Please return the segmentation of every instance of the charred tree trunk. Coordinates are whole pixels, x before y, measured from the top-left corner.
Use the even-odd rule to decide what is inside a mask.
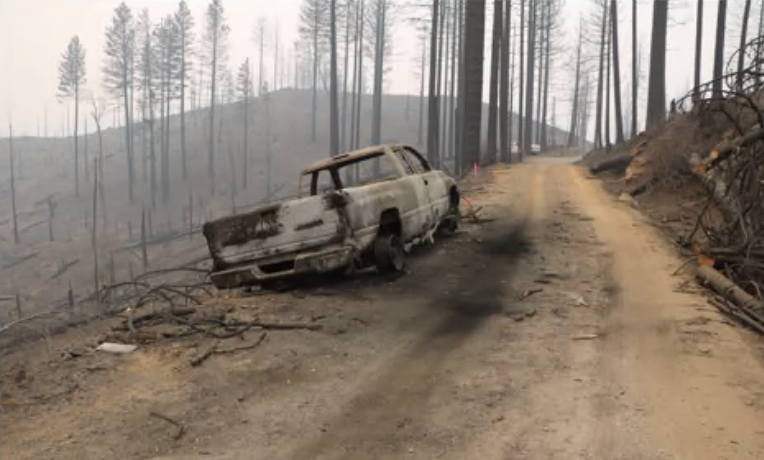
[[[425,82],[426,60],[426,40],[423,36],[422,44],[421,59],[420,71],[421,69],[420,80],[419,103],[419,112],[418,129],[417,146],[423,146],[424,130],[424,96]]]
[[[488,124],[487,139],[485,157],[486,163],[491,164],[496,162],[497,148],[498,106],[498,97],[499,73],[502,33],[503,11],[503,0],[494,0],[493,25],[491,52],[490,78],[489,95]]]
[[[727,5],[727,0],[719,0],[718,9],[715,47],[714,68],[712,89],[714,97],[718,98],[722,97],[722,90],[723,80],[722,82],[724,59],[725,36]]]
[[[345,14],[346,14],[345,35],[344,58],[343,83],[342,98],[342,107],[340,129],[340,151],[347,151],[347,115],[348,83],[349,69],[351,18],[351,2],[347,2]]]
[[[549,129],[547,108],[548,110],[549,88],[550,77],[551,35],[552,16],[551,7],[551,2],[546,2],[547,13],[547,17],[545,37],[545,59],[544,66],[545,70],[544,75],[543,104],[542,108],[541,125],[540,146],[542,151],[548,150],[548,133]],[[555,113],[555,105],[553,102],[553,118]]]
[[[533,121],[534,83],[535,57],[536,24],[537,14],[537,0],[530,0],[529,5],[529,18],[528,41],[527,56],[528,56],[526,81],[527,85],[525,96],[525,116],[522,148],[526,153],[531,151]]]
[[[652,31],[650,65],[650,73],[648,93],[648,101],[647,120],[646,125],[648,128],[664,121],[666,114],[666,106],[665,99],[666,95],[665,82],[666,40],[668,12],[668,3],[664,1],[656,1],[654,7],[653,26]]]
[[[700,88],[700,80],[702,56],[702,41],[703,19],[703,0],[697,0],[696,27],[695,53],[694,74],[694,100],[699,100],[700,96],[699,92]]]
[[[605,104],[604,127],[604,137],[605,147],[607,151],[610,151],[611,143],[610,129],[611,125],[611,53],[612,43],[610,30],[612,26],[611,21],[611,16],[608,14],[607,21],[606,43],[605,54],[606,63],[605,82]]]
[[[519,91],[518,96],[519,101],[518,120],[518,144],[519,161],[522,162],[524,158],[524,139],[524,106],[525,84],[525,73],[524,69],[525,63],[525,33],[526,29],[525,18],[525,6],[526,0],[520,0],[520,71]]]
[[[330,99],[330,155],[335,156],[340,153],[339,140],[339,118],[338,95],[337,56],[336,7],[336,0],[330,0],[330,54]]]
[[[438,42],[440,7],[440,0],[433,0],[432,15],[432,22],[430,46],[430,67],[428,99],[428,133],[427,152],[428,160],[431,165],[438,165],[439,151],[439,146],[438,144],[440,136],[439,131],[439,95],[437,94],[438,72]]]
[[[615,0],[611,0],[612,44],[613,73],[614,83],[615,120],[616,134],[616,144],[624,143],[624,134],[621,90],[620,67],[620,54],[618,28],[618,6]]]
[[[13,129],[12,124],[9,124],[9,144],[10,166],[11,200],[13,232],[14,243],[18,245],[20,241],[19,237],[17,213],[15,182],[15,161],[13,139]]]
[[[631,120],[631,137],[633,138],[637,135],[638,117],[638,82],[639,78],[638,71],[638,61],[637,26],[638,22],[637,17],[637,0],[633,0],[632,3],[632,105],[631,109],[632,113]]]
[[[509,105],[509,76],[510,54],[511,12],[512,5],[511,1],[507,1],[504,10],[500,56],[501,54],[500,67],[500,92],[499,96],[500,114],[499,118],[500,146],[500,158],[502,162],[509,162],[510,158],[509,135],[509,113],[512,109]]]
[[[468,170],[479,160],[482,117],[482,102],[485,18],[486,0],[468,0],[466,4],[464,50],[463,62],[465,79],[463,130],[461,152],[462,171]]]
[[[739,91],[743,91],[743,79],[744,81],[743,73],[745,62],[745,57],[746,53],[744,51],[747,39],[747,32],[750,13],[751,5],[751,0],[746,0],[742,22],[742,26],[739,47],[737,69],[737,73],[736,84]]]
[[[382,105],[383,88],[385,41],[385,35],[386,13],[387,7],[386,0],[377,0],[377,7],[376,11],[377,15],[376,39],[375,48],[375,65],[372,116],[372,134],[371,138],[372,144],[376,145],[381,143]]]
[[[581,58],[583,34],[583,24],[580,24],[579,33],[576,62],[575,79],[570,127],[567,142],[567,148],[571,148],[576,145],[577,122],[579,117],[579,102],[580,90],[581,68]]]
[[[608,13],[608,2],[604,0],[603,6],[601,30],[600,49],[598,74],[596,107],[595,116],[595,131],[594,138],[595,148],[600,148],[603,146],[602,133],[602,123],[603,101],[604,90],[605,54],[606,33]]]

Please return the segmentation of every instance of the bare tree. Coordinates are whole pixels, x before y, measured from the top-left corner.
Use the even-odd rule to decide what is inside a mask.
[[[612,54],[613,64],[614,86],[615,117],[616,133],[616,143],[620,143],[624,142],[623,114],[622,109],[620,69],[620,55],[618,29],[618,5],[616,0],[611,0],[611,20],[612,26],[611,30],[612,36]]]
[[[463,113],[461,143],[461,153],[462,171],[467,170],[480,160],[480,144],[482,117],[483,72],[484,50],[485,18],[486,0],[470,0],[466,3],[464,32],[465,30],[463,63],[464,67],[464,78]]]
[[[375,0],[374,6],[371,11],[375,19],[372,23],[371,31],[374,33],[374,70],[373,91],[372,114],[371,139],[371,144],[377,144],[381,143],[382,119],[383,89],[385,66],[385,58],[390,50],[389,30],[390,26],[389,21],[390,8],[388,0]]]
[[[583,26],[582,22],[579,26],[579,35],[576,55],[575,78],[571,116],[570,128],[568,133],[567,148],[571,148],[577,144],[576,136],[577,132],[577,125],[579,118],[579,99],[580,93],[581,71],[583,40]]]
[[[337,32],[336,21],[337,17],[336,8],[336,0],[330,0],[330,26],[331,30],[330,45],[330,65],[331,67],[330,74],[330,153],[333,157],[340,153],[339,146],[339,116],[338,97],[337,54]]]
[[[632,88],[632,105],[631,109],[632,113],[631,118],[631,137],[635,137],[637,135],[638,115],[638,106],[637,102],[639,81],[637,55],[638,46],[637,39],[637,26],[638,22],[637,13],[637,0],[633,0],[632,3],[632,82],[631,80]]]
[[[227,41],[229,29],[225,19],[222,0],[212,0],[208,7],[206,15],[206,24],[204,38],[208,62],[210,67],[210,107],[208,141],[208,171],[211,181],[211,189],[213,196],[215,192],[215,112],[218,74],[221,70],[226,68],[225,64],[227,60]]]
[[[665,99],[666,95],[665,82],[666,42],[668,11],[668,1],[658,0],[654,5],[653,25],[652,30],[648,95],[647,119],[646,124],[648,128],[665,120],[666,112],[666,106]]]
[[[62,61],[59,66],[59,80],[58,97],[61,99],[73,99],[75,116],[74,119],[74,152],[75,184],[75,193],[78,198],[80,194],[79,187],[79,154],[78,149],[79,105],[81,90],[86,83],[86,72],[85,63],[86,53],[84,48],[80,42],[79,37],[75,35],[70,41],[65,52],[62,54]]]
[[[697,100],[700,96],[699,92],[700,88],[701,60],[702,62],[702,41],[703,19],[703,0],[697,0],[696,27],[695,53],[694,74],[694,98]]]
[[[744,10],[742,21],[742,25],[739,46],[737,71],[738,73],[736,81],[737,88],[741,91],[743,84],[743,73],[745,62],[745,58],[746,54],[744,50],[747,38],[747,32],[751,6],[751,0],[746,0]]]
[[[143,9],[140,14],[137,27],[138,57],[136,68],[139,89],[141,93],[140,100],[144,138],[143,144],[144,154],[143,168],[145,177],[147,166],[147,158],[150,169],[150,190],[152,206],[156,206],[156,191],[157,185],[156,181],[155,132],[155,123],[154,114],[155,96],[154,87],[155,83],[154,66],[155,54],[154,37],[148,9]],[[146,124],[149,129],[149,137],[148,142],[145,138]]]
[[[185,105],[186,103],[186,90],[192,69],[192,63],[191,56],[193,52],[193,46],[195,38],[193,30],[195,26],[195,22],[185,0],[181,0],[177,10],[174,15],[175,24],[177,25],[178,55],[180,59],[177,76],[177,82],[180,92],[180,114],[181,144],[182,175],[184,182],[187,178],[187,158]]]
[[[440,138],[439,127],[439,94],[437,94],[438,73],[438,37],[440,13],[440,0],[433,0],[432,9],[432,18],[430,32],[430,66],[428,98],[428,132],[427,149],[428,161],[434,165],[438,165],[439,153],[439,142]]]
[[[510,162],[510,148],[509,143],[511,126],[509,124],[509,114],[512,109],[509,103],[509,93],[510,89],[509,85],[510,55],[511,51],[510,47],[511,19],[512,1],[508,0],[504,8],[504,13],[500,53],[501,57],[500,66],[500,89],[499,100],[500,112],[499,116],[500,146],[500,158],[502,162]]]
[[[499,69],[501,58],[501,50],[503,19],[503,0],[494,0],[493,25],[491,52],[488,121],[488,135],[486,147],[485,158],[487,163],[495,163],[497,154],[497,141],[498,115]]]
[[[538,0],[530,0],[529,7],[529,13],[528,42],[527,55],[528,59],[527,66],[525,101],[525,118],[522,149],[527,152],[531,151],[533,121],[533,103],[535,62],[537,11]]]
[[[311,43],[312,59],[313,68],[312,75],[312,93],[311,128],[311,141],[316,142],[317,98],[319,69],[321,53],[321,49],[326,39],[326,35],[325,31],[327,23],[327,0],[303,0],[300,15],[300,33],[305,39]]]
[[[602,135],[602,131],[603,119],[602,115],[603,109],[603,100],[605,79],[604,78],[606,53],[605,52],[607,36],[606,34],[608,18],[608,0],[601,1],[602,6],[601,25],[601,38],[599,43],[600,51],[598,71],[596,103],[595,118],[595,148],[599,148],[603,146]]]
[[[243,133],[242,172],[242,188],[248,188],[249,166],[249,153],[250,103],[253,91],[253,78],[249,59],[246,59],[244,63],[240,66],[237,81],[237,90],[239,103],[243,105],[244,109],[243,126]]]
[[[525,81],[525,39],[527,27],[526,26],[526,0],[520,0],[520,25],[519,23],[520,42],[519,51],[520,49],[519,64],[520,68],[518,100],[519,98],[518,123],[518,144],[519,161],[522,162],[524,158],[523,148],[524,144],[523,138],[524,134],[524,107]]]
[[[718,7],[715,49],[713,80],[712,86],[714,97],[722,97],[722,82],[724,60],[725,36],[727,5],[727,0],[719,0]]]
[[[123,1],[115,10],[112,22],[106,29],[106,42],[104,50],[105,57],[103,82],[105,88],[110,95],[117,99],[122,99],[125,119],[125,146],[127,153],[127,167],[129,194],[130,203],[134,201],[134,177],[135,173],[132,129],[133,125],[131,116],[134,69],[135,30],[131,11]]]
[[[9,169],[10,173],[11,193],[12,217],[14,243],[19,244],[20,240],[19,236],[18,225],[16,201],[15,176],[15,163],[13,137],[13,128],[12,123],[9,123],[9,139],[8,137],[9,145],[10,162]]]

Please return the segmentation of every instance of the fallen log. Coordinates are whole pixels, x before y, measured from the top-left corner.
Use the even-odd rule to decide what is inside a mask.
[[[596,174],[607,171],[619,169],[626,169],[632,161],[634,157],[631,153],[627,153],[607,158],[595,163],[589,168],[591,173]]]
[[[710,153],[710,155],[699,164],[699,169],[707,170],[712,168],[732,154],[736,152],[741,148],[749,146],[759,141],[764,140],[764,128],[760,128],[742,136],[738,137],[730,142],[718,147]]]
[[[696,269],[696,275],[704,284],[709,286],[720,295],[734,303],[742,309],[747,310],[764,312],[764,302],[754,297],[748,293],[712,267],[708,265],[699,265]]]

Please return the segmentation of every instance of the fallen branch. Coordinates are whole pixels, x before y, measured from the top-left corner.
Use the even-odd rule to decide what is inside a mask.
[[[224,354],[253,349],[257,347],[265,340],[267,336],[267,332],[263,332],[260,336],[257,341],[252,344],[243,346],[225,349],[216,349],[212,352],[215,354]]]
[[[19,319],[1,327],[0,328],[0,333],[6,332],[8,330],[12,328],[23,324],[24,323],[47,316],[51,316],[60,313],[60,311],[47,311],[34,314],[24,318]]]
[[[202,353],[191,359],[190,364],[192,367],[196,367],[200,365],[214,353],[218,346],[221,340],[216,340],[213,344],[203,351]]]
[[[757,299],[742,289],[712,267],[707,265],[699,265],[696,270],[696,276],[703,281],[703,283],[708,285],[716,292],[737,305],[742,308],[753,310],[764,311],[764,302]]]
[[[178,440],[184,435],[186,430],[185,426],[181,423],[163,414],[159,413],[155,411],[150,411],[149,415],[169,423],[177,427],[178,430],[174,437],[174,440]]]

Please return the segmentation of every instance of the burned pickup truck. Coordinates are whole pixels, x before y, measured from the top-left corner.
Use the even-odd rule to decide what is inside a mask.
[[[336,156],[317,163],[302,172],[299,182],[297,199],[264,206],[251,212],[226,217],[206,223],[203,228],[213,262],[212,281],[218,288],[229,289],[249,285],[264,284],[285,277],[308,273],[324,273],[375,267],[381,272],[403,271],[405,255],[413,245],[432,240],[436,231],[453,232],[457,226],[459,194],[455,181],[443,172],[431,169],[427,161],[413,148],[405,145],[382,145]]]

